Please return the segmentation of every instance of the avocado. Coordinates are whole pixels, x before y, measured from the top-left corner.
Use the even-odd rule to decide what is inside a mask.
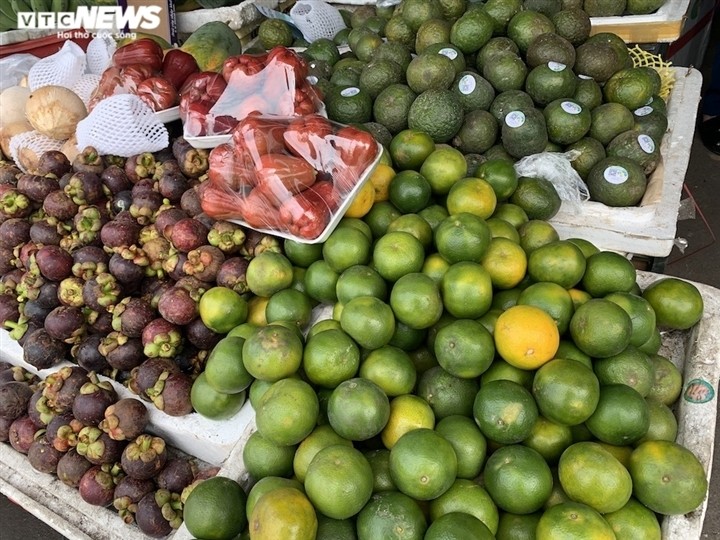
[[[526,78],[525,87],[526,92],[530,95],[536,104],[543,107],[555,99],[573,96],[576,90],[578,78],[573,71],[563,64],[556,62],[549,62],[546,64],[540,65],[532,69]]]
[[[627,207],[637,205],[642,199],[647,187],[647,179],[640,165],[630,159],[622,157],[607,157],[596,164],[590,172],[586,181],[590,194],[591,199],[613,207]]]
[[[406,84],[393,84],[384,89],[377,97],[373,105],[373,114],[375,121],[383,125],[394,135],[407,128],[407,121],[410,107],[417,96]]]
[[[534,103],[531,97],[525,92],[521,90],[510,90],[497,94],[491,105],[489,110],[497,120],[498,124],[502,124],[507,113],[513,110],[521,110],[534,107]]]
[[[590,17],[584,10],[577,8],[565,9],[554,14],[551,19],[556,29],[556,33],[569,41],[573,46],[577,47],[586,41],[590,35],[591,29],[591,22]]]
[[[403,83],[405,79],[405,73],[400,65],[391,60],[386,60],[380,59],[371,62],[364,67],[360,74],[358,85],[362,90],[364,90],[374,99],[379,95],[382,90],[393,84]]]
[[[648,176],[655,170],[659,163],[661,158],[659,146],[650,135],[631,129],[620,134],[613,138],[607,146],[606,151],[608,157],[624,157],[632,160],[643,168],[643,172]]]
[[[462,71],[455,79],[453,83],[452,88],[463,108],[466,113],[473,110],[488,110],[495,97],[495,92],[491,84],[479,74],[467,71]]]
[[[570,69],[574,67],[576,53],[572,44],[566,39],[554,33],[546,33],[536,37],[529,45],[526,55],[526,62],[529,67],[533,68],[552,61],[563,64]]]
[[[463,123],[460,129],[452,141],[452,145],[457,148],[465,154],[470,153],[482,154],[495,144],[499,130],[498,125],[493,115],[487,111],[478,109],[469,112],[465,115]]]
[[[566,98],[560,98],[548,104],[543,111],[546,122],[549,140],[554,143],[561,145],[567,145],[576,142],[585,136],[590,129],[591,121],[591,116],[590,111],[577,102]]]
[[[451,90],[441,89],[430,89],[420,94],[411,105],[408,116],[408,128],[427,132],[436,143],[444,143],[450,141],[457,133],[462,125],[463,119],[462,107]]]
[[[430,89],[448,89],[452,83],[455,77],[455,68],[452,61],[448,57],[438,54],[431,55],[420,55],[415,57],[410,63],[407,69],[406,74],[408,86],[415,92],[419,94]]]
[[[591,137],[584,137],[578,141],[569,145],[565,149],[566,152],[578,153],[576,157],[571,158],[571,165],[578,173],[583,180],[586,180],[592,168],[600,161],[606,157],[606,152],[603,144]]]
[[[634,124],[633,114],[624,106],[618,103],[604,103],[591,111],[591,125],[589,135],[599,141],[605,146],[617,135],[632,128]]]
[[[501,140],[510,155],[518,158],[542,152],[548,143],[548,136],[544,116],[540,111],[534,108],[523,108],[525,109],[510,111],[505,117],[501,129]]]

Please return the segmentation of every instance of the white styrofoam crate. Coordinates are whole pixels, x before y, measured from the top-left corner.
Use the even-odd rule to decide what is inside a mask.
[[[697,456],[705,469],[707,478],[711,477],[717,409],[717,390],[720,377],[720,290],[694,282],[702,294],[705,308],[702,320],[690,330],[666,332],[663,336],[663,346],[660,352],[678,366],[683,373],[684,387],[676,408],[679,429],[677,440]],[[137,528],[125,525],[114,512],[85,504],[73,489],[59,482],[54,476],[37,472],[29,464],[26,457],[18,453],[6,444],[0,444],[0,491],[40,519],[69,538],[87,540],[138,540],[145,538]],[[237,480],[248,490],[251,480],[243,464],[242,454],[246,441],[256,428],[252,408],[246,407],[230,423],[239,422],[243,424],[231,451],[223,462],[219,474]],[[706,499],[699,508],[685,515],[665,517],[662,524],[662,540],[700,540],[707,504]],[[638,282],[642,288],[666,276],[647,272],[638,272]],[[184,525],[171,535],[172,540],[190,540],[192,536]],[[198,432],[199,438],[213,438],[213,432]],[[326,318],[329,312],[325,310],[316,313],[316,318]]]
[[[582,203],[579,210],[574,205],[563,203],[559,212],[550,221],[562,238],[580,237],[595,243],[599,248],[639,255],[664,257],[670,254],[675,238],[681,193],[689,161],[702,82],[700,71],[690,68],[673,67],[675,82],[668,105],[668,130],[663,138],[660,149],[662,162],[649,178],[647,190],[639,206],[615,208],[594,201]]]
[[[185,12],[176,12],[176,18],[178,35],[187,36],[204,24],[213,21],[225,21],[231,29],[237,32],[254,28],[264,18],[255,7],[256,5],[279,11],[281,0],[244,0],[236,5],[210,9],[201,9]]]

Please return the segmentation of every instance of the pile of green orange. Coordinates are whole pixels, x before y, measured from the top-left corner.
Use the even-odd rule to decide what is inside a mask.
[[[660,538],[659,516],[691,512],[703,502],[707,489],[706,471],[693,453],[676,443],[677,423],[672,408],[683,387],[679,369],[661,353],[661,329],[686,329],[698,322],[703,312],[702,296],[691,283],[666,277],[640,291],[635,268],[627,258],[578,239],[560,240],[552,225],[542,219],[558,196],[535,179],[519,179],[506,160],[488,160],[469,177],[466,162],[458,150],[429,142],[421,132],[401,132],[389,146],[389,160],[368,182],[378,199],[361,218],[345,217],[324,244],[284,243],[284,254],[264,252],[250,262],[247,284],[256,296],[248,302],[246,320],[231,330],[213,369],[221,377],[206,376],[220,392],[246,389],[256,415],[257,430],[243,447],[244,466],[255,482],[244,507],[233,491],[211,490],[206,500],[225,511],[205,518],[200,512],[185,513],[186,526],[197,538],[232,538],[247,525],[250,538],[428,538]],[[222,416],[222,405],[194,406],[199,412]]]

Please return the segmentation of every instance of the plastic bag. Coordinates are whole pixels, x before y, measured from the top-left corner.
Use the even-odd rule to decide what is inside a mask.
[[[191,76],[180,91],[180,115],[184,125],[184,135],[191,137],[228,134],[242,120],[251,113],[287,116],[312,114],[324,110],[320,97],[306,79],[308,68],[306,63],[296,52],[284,47],[275,47],[266,55],[254,55],[244,54],[230,57],[224,62],[221,81],[216,73],[206,72]]]
[[[211,217],[236,221],[246,226],[305,242],[320,241],[342,214],[380,156],[380,147],[371,134],[353,127],[334,123],[317,114],[300,117],[277,117],[252,114],[241,121],[232,132],[232,141],[213,148],[209,157],[208,181],[202,184],[200,197],[203,210]]]
[[[571,161],[579,156],[579,151],[571,151],[564,153],[557,153],[545,152],[524,157],[514,164],[516,175],[537,178],[544,178],[553,184],[561,200],[569,203],[576,204],[589,200],[590,195],[586,184],[572,166]]]
[[[32,66],[40,60],[37,56],[25,53],[11,55],[0,60],[0,92],[10,87],[19,85],[22,80],[29,72]]]

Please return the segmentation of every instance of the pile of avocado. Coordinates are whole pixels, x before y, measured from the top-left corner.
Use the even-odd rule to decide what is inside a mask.
[[[592,199],[610,206],[632,206],[641,203],[648,177],[660,162],[660,144],[667,127],[666,104],[660,96],[661,76],[651,67],[634,67],[626,43],[614,33],[591,34],[590,16],[575,0],[493,0],[475,3],[464,0],[405,0],[392,7],[360,6],[352,12],[341,10],[348,26],[333,38],[307,43],[295,40],[292,45],[306,47],[302,54],[310,61],[311,80],[323,94],[329,118],[338,122],[365,126],[385,146],[394,135],[407,128],[427,132],[437,144],[448,144],[460,149],[474,165],[490,158],[517,159],[544,151],[559,152],[575,150],[572,165],[588,185]],[[272,38],[279,35],[275,21],[273,33],[260,27],[260,39],[265,48],[276,44]]]

